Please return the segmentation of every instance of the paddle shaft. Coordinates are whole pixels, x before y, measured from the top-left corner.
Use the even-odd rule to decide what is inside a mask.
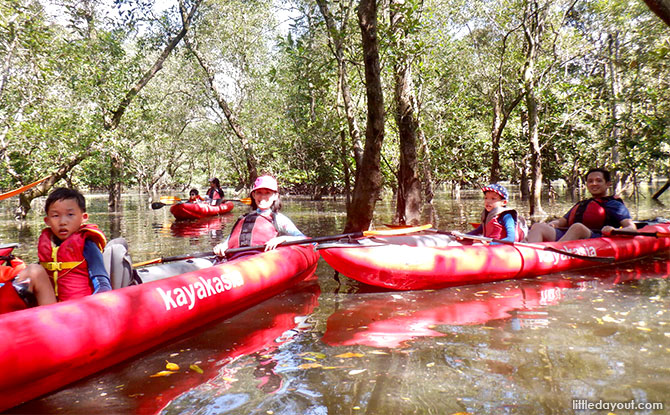
[[[615,258],[611,257],[596,257],[579,254],[556,248],[551,246],[527,243],[519,242],[513,242],[505,240],[474,235],[469,235],[454,231],[441,231],[437,230],[437,233],[449,235],[459,238],[478,240],[488,242],[492,242],[520,247],[524,247],[541,250],[549,251],[576,258],[586,260],[597,262],[611,263],[615,261]]]
[[[334,241],[342,239],[351,239],[375,236],[388,236],[399,235],[418,232],[430,229],[433,226],[430,224],[417,226],[386,230],[376,230],[362,231],[336,235],[300,239],[291,241],[287,241],[280,244],[277,246],[287,246]],[[256,245],[256,246],[233,248],[225,251],[226,256],[241,252],[260,250],[265,249],[265,245]]]
[[[621,230],[616,229],[611,232],[612,235],[617,235],[640,236],[644,236],[660,238],[665,237],[670,237],[670,232],[641,232]]]
[[[132,264],[133,267],[140,267],[148,265],[157,264],[176,261],[189,259],[194,258],[201,258],[205,257],[214,256],[214,254],[211,250],[206,252],[202,252],[172,256],[168,257],[163,257],[157,258],[150,260]]]

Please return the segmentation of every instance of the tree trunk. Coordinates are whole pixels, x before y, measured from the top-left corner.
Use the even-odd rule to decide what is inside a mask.
[[[420,127],[418,133],[421,144],[423,174],[424,193],[425,203],[431,205],[434,197],[434,184],[432,174],[432,166],[431,151],[424,133]]]
[[[346,31],[346,23],[349,19],[349,13],[350,7],[347,7],[345,14],[342,19],[342,26],[339,30],[336,26],[335,21],[331,13],[325,0],[316,0],[328,29],[329,39],[334,46],[334,53],[338,66],[338,77],[339,83],[338,88],[343,100],[346,119],[353,148],[354,158],[357,170],[360,165],[363,157],[363,149],[360,132],[356,119],[349,86],[346,65],[346,61],[344,57],[344,46],[343,41]]]
[[[121,205],[122,181],[123,162],[120,156],[116,152],[110,156],[110,183],[108,191],[109,192],[108,201],[108,208],[110,212],[116,212],[120,211]]]
[[[609,101],[610,111],[610,122],[612,126],[610,134],[612,164],[618,167],[620,159],[619,151],[620,137],[620,122],[619,118],[622,111],[620,109],[621,83],[618,70],[619,54],[619,34],[616,32],[608,36],[608,54],[609,83],[610,95]],[[613,194],[620,194],[622,190],[621,176],[619,170],[615,169],[612,173]]]
[[[402,24],[405,17],[401,11],[401,0],[392,0],[390,4],[391,16],[391,26],[397,40],[396,46],[398,55],[396,64],[394,66],[396,111],[395,117],[398,128],[400,148],[400,164],[398,174],[398,188],[396,208],[397,223],[413,225],[418,225],[421,218],[421,185],[417,171],[418,164],[416,143],[417,139],[418,121],[415,110],[414,99],[412,91],[412,77],[410,59],[403,55],[404,45],[406,41]]]
[[[252,147],[250,141],[244,133],[241,127],[227,102],[221,93],[219,92],[215,82],[215,72],[200,54],[187,38],[185,41],[188,48],[193,54],[206,75],[208,85],[214,96],[220,109],[224,114],[229,125],[239,140],[245,156],[248,175],[248,181],[247,185],[252,185],[258,176],[257,165],[257,161]]]
[[[382,177],[380,169],[380,161],[381,149],[384,137],[384,109],[383,96],[380,73],[379,46],[377,34],[377,10],[375,0],[361,0],[358,10],[359,25],[361,30],[364,60],[367,103],[367,122],[365,146],[361,166],[357,169],[355,184],[351,203],[347,211],[347,219],[344,232],[355,232],[369,229],[374,213],[374,208],[382,186]]]
[[[538,104],[535,92],[537,80],[535,68],[540,40],[544,22],[544,13],[540,10],[536,1],[529,1],[526,5],[523,24],[526,43],[526,59],[523,71],[523,77],[525,97],[528,120],[528,139],[530,147],[531,179],[530,210],[531,216],[544,214],[541,204],[542,180],[542,166],[541,149],[539,141],[539,123]]]

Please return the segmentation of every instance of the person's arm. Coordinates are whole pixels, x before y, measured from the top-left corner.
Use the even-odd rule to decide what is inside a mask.
[[[606,203],[605,207],[611,216],[621,224],[621,227],[618,229],[629,231],[637,231],[637,228],[631,217],[630,213],[626,207],[621,201],[615,200],[611,200]],[[615,228],[611,226],[607,225],[601,229],[602,235],[609,235]]]
[[[567,214],[560,218],[548,222],[548,225],[553,227],[556,228],[563,228],[567,227],[569,222],[567,218],[570,213],[569,211]]]
[[[278,213],[276,218],[279,234],[280,235],[266,242],[265,247],[266,251],[274,249],[280,244],[284,242],[305,238],[305,236],[295,225],[288,217],[282,214]]]
[[[95,294],[112,290],[110,278],[108,273],[104,266],[102,253],[91,239],[86,239],[84,246],[83,255],[87,263],[89,276],[93,284],[94,290],[93,294]]]
[[[506,213],[501,218],[502,223],[505,228],[506,232],[506,237],[501,239],[510,242],[515,242],[516,238],[516,222],[513,217],[512,214]]]
[[[481,223],[478,227],[465,234],[470,235],[482,235],[483,233],[483,226]]]
[[[225,252],[228,248],[228,244],[230,236],[228,236],[224,241],[220,243],[213,247],[213,251],[215,255],[221,257],[225,256]]]

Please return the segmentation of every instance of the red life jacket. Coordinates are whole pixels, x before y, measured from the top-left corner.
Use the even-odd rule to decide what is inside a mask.
[[[93,285],[89,276],[87,264],[83,255],[84,244],[86,239],[92,239],[102,252],[106,243],[106,238],[96,225],[83,225],[79,230],[71,235],[58,246],[53,241],[54,236],[50,228],[43,229],[38,241],[38,256],[41,264],[53,280],[57,298],[61,301],[83,297],[93,293]]]
[[[28,308],[27,304],[25,302],[19,295],[11,282],[5,282],[0,288],[0,314],[16,311]]]
[[[568,227],[575,223],[582,223],[587,227],[593,229],[599,229],[608,224],[616,227],[620,225],[616,223],[609,217],[605,208],[605,204],[610,200],[621,200],[612,196],[608,196],[603,198],[592,198],[581,201],[572,207],[568,214]]]
[[[483,236],[496,239],[503,239],[507,236],[506,229],[501,221],[502,216],[505,214],[511,214],[515,222],[516,231],[515,242],[520,242],[526,236],[527,227],[523,218],[518,216],[518,213],[513,209],[500,207],[492,209],[489,213],[485,210],[482,212],[481,219],[483,230]]]
[[[228,248],[231,249],[241,247],[246,247],[264,244],[271,239],[279,235],[278,227],[276,221],[276,213],[271,211],[271,217],[263,216],[257,212],[252,212],[239,218],[233,227],[228,242]]]
[[[27,308],[27,304],[19,295],[11,282],[26,266],[23,261],[11,255],[12,248],[0,249],[0,257],[2,260],[2,265],[0,265],[0,283],[5,283],[0,288],[0,314],[21,310]]]
[[[222,189],[220,188],[209,188],[206,194],[210,199],[214,200],[223,199],[224,197],[224,193]]]

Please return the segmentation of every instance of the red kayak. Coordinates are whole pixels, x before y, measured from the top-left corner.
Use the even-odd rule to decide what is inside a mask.
[[[192,203],[188,202],[175,204],[170,207],[170,211],[176,219],[197,219],[219,215],[230,212],[233,208],[233,202],[227,201],[217,205],[212,205],[205,203]]]
[[[316,268],[318,255],[311,246],[292,246],[274,250],[163,279],[70,301],[5,314],[0,316],[0,382],[0,412],[73,382],[183,334],[209,322],[234,314],[275,295],[313,274]]]
[[[439,235],[392,236],[359,240],[361,245],[345,244],[320,245],[321,256],[337,271],[348,277],[366,284],[397,290],[429,289],[518,278],[532,277],[557,272],[599,266],[603,266],[602,262],[575,257],[543,249],[548,248],[589,257],[610,257],[615,262],[628,261],[670,249],[670,238],[649,236],[614,236],[566,242],[556,242],[537,244],[495,245],[448,246],[450,238]],[[666,233],[670,230],[670,223],[644,226],[639,232]]]

